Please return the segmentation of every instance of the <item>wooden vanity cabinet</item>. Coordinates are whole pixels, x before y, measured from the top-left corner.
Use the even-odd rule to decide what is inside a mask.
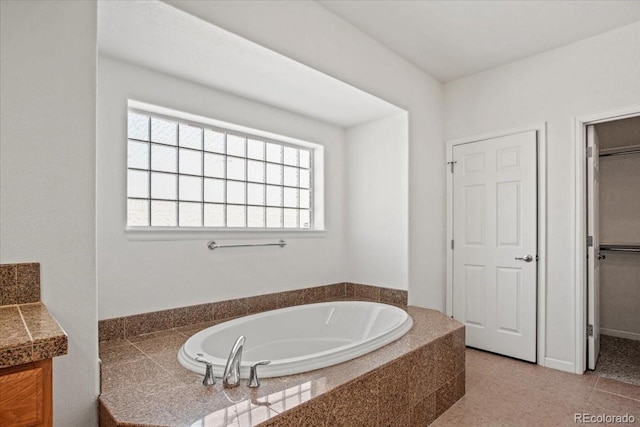
[[[0,369],[0,427],[23,427],[42,426],[47,427],[52,426],[52,359],[47,359],[36,362]]]

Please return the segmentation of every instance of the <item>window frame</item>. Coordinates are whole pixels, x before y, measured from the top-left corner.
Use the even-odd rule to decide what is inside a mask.
[[[127,237],[135,240],[198,239],[204,235],[221,234],[234,238],[255,238],[273,234],[291,236],[312,236],[324,233],[324,188],[323,182],[324,172],[324,149],[322,145],[234,124],[135,101],[129,100],[126,111],[125,130],[126,151],[125,162],[126,179],[124,200],[125,206],[125,229]],[[228,206],[242,206],[245,210],[245,227],[231,227],[205,226],[202,215],[202,226],[155,226],[151,225],[133,226],[128,225],[129,200],[147,200],[149,204],[149,214],[151,219],[151,201],[162,199],[153,198],[150,189],[147,197],[129,197],[129,171],[144,171],[149,173],[149,188],[151,184],[151,151],[153,146],[171,147],[176,149],[176,172],[165,172],[176,177],[176,187],[180,176],[193,176],[201,179],[203,194],[205,178],[222,179],[225,186],[225,201],[217,204],[225,205],[225,225],[227,221],[226,210]],[[293,207],[298,213],[298,227],[285,227],[282,215],[280,227],[267,227],[266,210],[269,206],[266,199],[267,185],[273,185],[281,188],[283,199],[285,188],[296,188],[300,191],[299,180],[297,188],[284,184],[284,168],[291,165],[284,164],[284,148],[282,162],[267,161],[266,150],[268,142],[279,146],[307,150],[309,154],[309,168],[302,168],[298,160],[297,170],[309,169],[309,199],[310,225],[307,229],[299,227],[300,213],[304,208]],[[129,137],[129,113],[139,114],[167,121],[174,122],[178,128],[175,145],[151,142],[151,124],[149,124],[149,137],[147,141]],[[216,153],[205,150],[203,145],[200,150],[179,145],[179,128],[180,124],[202,128],[202,142],[206,129],[225,134],[225,153]],[[264,162],[265,172],[264,182],[255,182],[248,179],[247,162],[254,159],[248,157],[248,139],[258,140],[264,143],[264,159],[259,161]],[[179,151],[182,149],[198,152],[203,156],[203,166],[201,175],[181,174],[179,168]],[[149,155],[148,169],[129,167],[128,159],[129,149],[129,141],[148,143]],[[204,175],[204,153],[218,154],[225,157],[225,178],[215,178]],[[229,157],[245,160],[244,180],[228,179],[226,165]],[[227,203],[226,188],[228,182],[238,182],[243,184],[245,188],[244,203]],[[257,183],[265,186],[265,199],[263,205],[249,204],[247,190],[250,183]],[[265,209],[264,227],[248,227],[248,208],[252,206],[259,206]],[[245,138],[245,157],[228,153],[228,134]],[[266,177],[267,164],[280,165],[283,174],[281,184],[268,184]],[[179,202],[191,202],[179,199],[179,189],[176,189],[176,207],[179,211]],[[207,203],[202,196],[202,200],[192,202],[201,204],[203,209]],[[283,215],[286,208],[283,200],[281,208]],[[179,224],[179,213],[175,219]]]

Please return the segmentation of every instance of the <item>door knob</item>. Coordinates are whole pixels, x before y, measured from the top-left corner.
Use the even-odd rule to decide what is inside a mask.
[[[533,260],[533,256],[529,254],[528,254],[523,257],[515,257],[515,260],[521,260],[527,262],[531,262]]]

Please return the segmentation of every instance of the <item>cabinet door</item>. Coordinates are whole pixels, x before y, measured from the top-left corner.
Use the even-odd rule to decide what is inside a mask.
[[[46,360],[0,370],[0,425],[8,427],[37,426],[52,426],[51,383],[51,359]]]

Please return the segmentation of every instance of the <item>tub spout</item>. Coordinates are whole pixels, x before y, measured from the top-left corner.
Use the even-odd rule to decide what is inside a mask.
[[[244,336],[239,336],[233,345],[226,364],[223,376],[223,384],[225,388],[230,388],[237,387],[240,383],[240,366],[245,338]]]

